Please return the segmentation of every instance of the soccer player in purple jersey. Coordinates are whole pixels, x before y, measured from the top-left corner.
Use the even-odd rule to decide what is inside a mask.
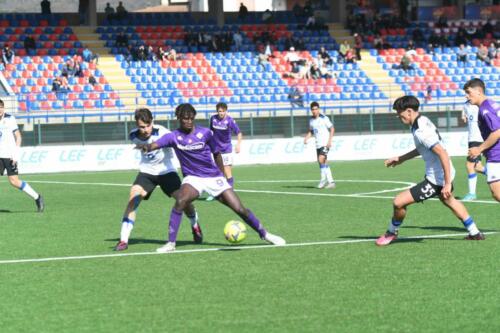
[[[165,147],[172,147],[178,158],[184,178],[170,216],[168,242],[156,251],[160,253],[174,252],[176,245],[177,233],[181,222],[182,212],[187,206],[205,192],[215,197],[222,203],[230,208],[244,220],[250,227],[256,231],[263,240],[275,245],[286,245],[285,239],[268,232],[253,213],[242,205],[241,201],[223,175],[219,167],[222,163],[220,155],[213,139],[213,135],[210,129],[194,125],[196,111],[191,104],[186,103],[178,105],[175,111],[180,127],[172,132],[165,135],[153,143],[141,145],[136,145],[138,149],[148,152]],[[217,166],[213,159],[213,153],[217,157]]]
[[[468,154],[470,158],[477,158],[482,152],[486,158],[486,176],[493,198],[500,202],[500,105],[485,96],[485,85],[483,81],[477,78],[469,80],[464,86],[464,89],[467,99],[471,104],[479,107],[478,123],[481,135],[484,140],[479,146],[470,148]]]
[[[148,200],[158,185],[167,197],[176,197],[181,184],[181,182],[173,162],[174,154],[171,148],[166,148],[149,153],[141,152],[141,159],[139,165],[139,172],[130,190],[129,197],[122,220],[120,236],[120,240],[114,248],[115,251],[125,251],[128,247],[129,239],[136,220],[136,212],[142,200]],[[131,131],[129,137],[134,144],[145,144],[153,142],[170,131],[164,127],[153,123],[153,116],[150,110],[146,108],[140,108],[135,111],[136,128]],[[198,219],[198,214],[192,204],[187,206],[184,212],[190,221],[191,225],[194,242],[198,244],[202,243],[203,239],[203,234]]]
[[[439,132],[433,123],[426,117],[420,114],[418,110],[420,104],[417,98],[413,96],[404,96],[399,98],[394,102],[393,107],[402,123],[410,126],[416,148],[403,155],[391,158],[385,161],[386,167],[394,167],[404,162],[420,155],[425,163],[425,179],[417,185],[398,194],[393,201],[393,214],[392,219],[385,234],[376,239],[376,245],[385,247],[397,239],[398,231],[406,216],[408,206],[417,202],[421,202],[437,196],[443,204],[451,210],[456,217],[460,219],[469,233],[465,240],[485,240],[484,236],[479,230],[463,204],[452,195],[453,187],[452,183],[455,173],[453,165],[443,145]]]
[[[236,134],[237,138],[237,142],[235,148],[235,153],[239,154],[242,140],[242,134],[237,124],[233,118],[228,115],[228,107],[226,103],[221,102],[216,105],[217,114],[212,116],[210,119],[210,128],[213,133],[213,138],[218,151],[221,154],[223,165],[222,171],[228,182],[232,186],[234,186],[234,182],[232,174],[233,155],[232,154],[232,145],[231,140],[232,134]],[[214,199],[211,195],[206,200],[210,201]]]

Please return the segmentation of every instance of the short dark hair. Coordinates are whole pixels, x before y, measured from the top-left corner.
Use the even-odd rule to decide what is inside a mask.
[[[396,112],[403,111],[409,108],[417,112],[419,108],[420,104],[418,99],[414,96],[408,95],[397,98],[394,102],[393,105],[393,110],[394,110],[398,111]]]
[[[228,108],[227,104],[223,102],[219,102],[218,104],[217,102],[216,109],[217,111],[219,108],[223,108],[221,109],[227,110]]]
[[[0,106],[3,107],[4,106],[4,102],[1,98],[0,100]]]
[[[194,118],[196,115],[196,111],[194,107],[191,104],[187,103],[183,103],[181,104],[180,104],[176,107],[175,114],[177,118],[182,118],[191,116]]]
[[[151,112],[148,108],[139,108],[135,110],[135,120],[136,122],[140,120],[147,124],[151,124],[153,120],[153,116]]]
[[[318,107],[319,108],[320,107],[318,102],[315,101],[310,104],[310,109],[312,109],[314,107]]]
[[[483,93],[485,92],[485,85],[483,81],[481,79],[477,78],[473,78],[465,83],[463,87],[463,89],[464,91],[468,89],[469,88],[476,88],[478,87],[482,89]]]

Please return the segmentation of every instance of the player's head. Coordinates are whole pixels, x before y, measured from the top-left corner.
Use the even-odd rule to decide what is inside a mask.
[[[151,135],[153,126],[153,116],[150,110],[146,108],[138,108],[135,112],[135,117],[136,125],[139,130],[141,136],[145,137],[149,137]]]
[[[313,117],[316,118],[319,116],[320,111],[320,107],[318,102],[315,101],[310,104],[310,107],[312,114]]]
[[[397,115],[401,122],[408,125],[413,123],[413,120],[417,117],[419,110],[420,103],[418,99],[414,96],[406,95],[399,98],[395,100],[393,104],[393,108],[397,113]]]
[[[471,104],[479,106],[484,100],[486,98],[485,95],[485,86],[484,82],[480,79],[476,78],[474,78],[465,83],[463,88],[467,99]]]
[[[216,105],[216,109],[218,116],[219,119],[224,119],[227,113],[228,108],[227,104],[223,102],[220,102]]]
[[[196,115],[196,111],[195,109],[191,104],[187,103],[184,103],[177,106],[175,112],[176,117],[179,121],[181,130],[187,131],[191,131],[194,127],[194,120]]]

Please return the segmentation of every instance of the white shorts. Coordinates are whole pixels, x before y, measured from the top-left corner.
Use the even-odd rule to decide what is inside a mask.
[[[200,196],[205,192],[211,196],[216,197],[226,190],[232,188],[227,181],[225,177],[221,176],[222,177],[215,177],[205,178],[194,176],[186,176],[183,180],[182,184],[188,184],[195,188],[198,192]]]
[[[495,182],[500,181],[500,162],[488,162],[486,165],[486,169],[487,169],[486,173],[487,183],[491,183]]]
[[[226,166],[231,166],[233,163],[233,154],[231,153],[222,153],[221,156],[223,161],[223,165]]]

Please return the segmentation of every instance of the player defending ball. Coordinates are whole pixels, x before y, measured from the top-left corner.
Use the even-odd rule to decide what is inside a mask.
[[[165,253],[175,251],[177,234],[181,221],[182,211],[205,191],[231,209],[253,229],[257,232],[262,239],[274,245],[285,245],[285,239],[267,232],[256,216],[248,209],[243,206],[239,198],[227,181],[218,166],[222,165],[221,157],[213,139],[213,135],[210,129],[194,125],[194,120],[197,112],[191,104],[186,103],[177,106],[175,113],[180,125],[178,129],[166,134],[151,144],[140,145],[136,147],[147,153],[166,147],[172,147],[178,158],[184,178],[170,216],[168,242],[162,247],[158,248],[156,252]],[[212,157],[213,153],[217,158],[217,166]]]
[[[485,86],[483,81],[477,78],[469,81],[464,85],[464,89],[467,99],[470,103],[479,107],[478,122],[479,128],[484,142],[478,146],[470,148],[468,153],[469,157],[473,159],[478,157],[483,152],[487,162],[486,167],[487,171],[486,176],[493,198],[500,202],[500,105],[485,96]]]
[[[177,197],[181,182],[173,163],[174,154],[171,148],[165,148],[152,152],[141,152],[140,170],[130,190],[129,199],[122,220],[120,240],[115,247],[115,251],[122,251],[128,249],[128,241],[136,219],[136,212],[141,201],[148,200],[151,195],[157,186],[169,197]],[[141,145],[151,143],[171,131],[160,125],[153,124],[153,116],[149,109],[145,108],[140,108],[135,111],[135,119],[137,128],[131,131],[129,137],[131,141],[137,145]],[[198,221],[198,217],[195,209],[192,204],[188,204],[183,210],[191,223],[193,238],[195,243],[202,243],[203,235]]]
[[[410,125],[416,148],[402,156],[390,158],[384,162],[387,167],[394,167],[417,156],[421,155],[425,163],[426,172],[425,179],[420,183],[411,188],[400,193],[393,200],[393,216],[386,233],[376,240],[377,246],[385,246],[397,239],[398,231],[406,216],[407,206],[417,202],[422,202],[438,195],[441,202],[451,210],[462,222],[469,233],[465,240],[485,240],[484,236],[479,230],[463,204],[452,195],[453,187],[452,183],[455,173],[452,163],[444,147],[439,133],[436,126],[426,117],[419,114],[419,100],[413,96],[404,96],[397,99],[392,106],[401,122],[406,125]]]

